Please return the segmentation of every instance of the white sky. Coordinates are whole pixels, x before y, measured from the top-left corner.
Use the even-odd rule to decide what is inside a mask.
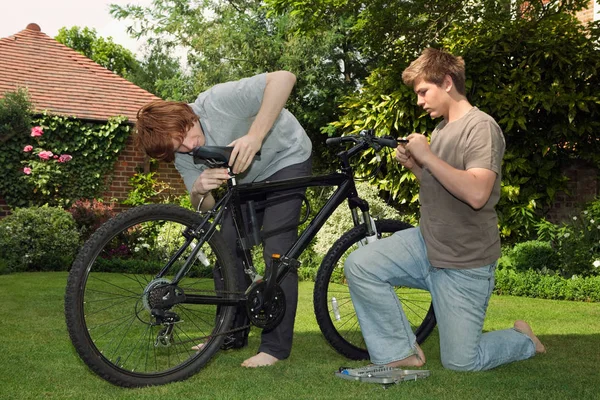
[[[105,38],[112,37],[113,41],[138,54],[143,43],[129,37],[125,28],[132,23],[126,20],[117,21],[109,14],[109,4],[117,4],[122,6],[127,4],[150,5],[152,0],[3,0],[0,6],[0,39],[12,35],[26,28],[29,23],[35,23],[39,25],[42,32],[51,37],[55,37],[61,27],[71,28],[73,26],[95,28],[98,35]]]

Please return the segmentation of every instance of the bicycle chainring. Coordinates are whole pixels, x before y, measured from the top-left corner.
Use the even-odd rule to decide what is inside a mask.
[[[285,299],[284,293],[279,284],[275,284],[273,299],[267,304],[264,294],[265,284],[264,281],[255,285],[248,294],[248,298],[246,304],[246,312],[252,324],[260,328],[269,330],[276,327],[282,320],[286,310]]]

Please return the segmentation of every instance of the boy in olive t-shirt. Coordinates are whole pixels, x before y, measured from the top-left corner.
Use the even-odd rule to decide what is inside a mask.
[[[439,329],[441,361],[445,368],[467,371],[487,370],[503,364],[528,358],[546,350],[526,322],[518,320],[511,329],[482,333],[487,306],[494,286],[494,272],[500,253],[500,241],[495,206],[500,198],[501,162],[506,147],[502,131],[492,117],[472,106],[465,97],[464,60],[443,51],[429,48],[402,73],[404,82],[415,89],[418,104],[434,118],[444,118],[432,133],[430,144],[424,135],[414,133],[408,136],[408,143],[398,146],[395,159],[413,173],[420,182],[421,219],[419,227],[407,229],[358,249],[349,256],[345,264],[345,272],[353,302],[372,363],[394,367],[419,367],[425,364],[425,358],[392,286],[407,286],[430,291]]]

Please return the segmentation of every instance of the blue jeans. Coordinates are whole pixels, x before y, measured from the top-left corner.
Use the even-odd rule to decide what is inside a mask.
[[[455,370],[471,371],[486,370],[511,362],[526,359],[535,355],[535,345],[528,336],[513,329],[482,333],[485,314],[494,285],[494,272],[496,263],[478,268],[466,269],[435,268],[428,262],[425,244],[418,227],[397,232],[393,235],[360,248],[351,254],[345,262],[345,271],[352,299],[372,362],[376,364],[385,364],[403,359],[416,353],[416,340],[393,286],[403,286],[428,290],[431,294],[439,331],[441,360],[444,367]]]

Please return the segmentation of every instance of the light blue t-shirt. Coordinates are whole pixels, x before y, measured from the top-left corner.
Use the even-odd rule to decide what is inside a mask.
[[[233,141],[247,134],[261,106],[266,83],[266,73],[252,77],[216,85],[199,95],[195,102],[190,105],[196,115],[198,115],[205,138],[205,146],[227,146]],[[284,108],[263,141],[260,157],[255,159],[245,173],[237,175],[237,182],[242,183],[261,181],[285,167],[306,161],[311,156],[312,144],[305,131],[295,117]],[[192,155],[175,153],[175,166],[181,175],[189,192],[192,188],[194,183],[206,166],[202,164],[194,164]]]

